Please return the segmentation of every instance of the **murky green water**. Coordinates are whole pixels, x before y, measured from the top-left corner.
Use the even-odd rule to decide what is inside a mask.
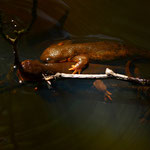
[[[67,149],[74,150],[80,149],[85,150],[113,149],[118,150],[123,149],[150,150],[150,126],[149,122],[150,116],[149,108],[150,102],[147,93],[139,94],[135,88],[128,88],[134,85],[121,81],[111,80],[104,80],[109,91],[112,92],[112,103],[105,103],[103,93],[96,90],[93,86],[91,80],[60,80],[53,82],[53,89],[48,89],[45,83],[40,83],[36,92],[34,88],[38,84],[33,84],[19,85],[14,79],[0,84],[0,150],[46,150],[50,149],[57,150]],[[105,39],[119,39],[124,40],[139,47],[150,49],[149,41],[150,33],[150,23],[149,18],[150,14],[149,7],[149,1],[105,0],[64,0],[64,3],[60,0],[39,0],[38,11],[38,18],[31,31],[22,38],[19,44],[19,54],[22,60],[27,59],[37,59],[45,47],[55,40],[59,40],[71,37],[80,41],[85,40],[87,41]],[[18,22],[21,28],[30,22],[31,16],[32,0],[26,0],[22,1],[16,0],[9,0],[9,4],[5,0],[0,0],[0,9],[6,16],[14,19],[19,18]],[[4,79],[13,63],[13,58],[11,46],[0,36],[0,80]],[[142,72],[143,77],[149,77],[149,64],[141,62],[139,66]],[[56,26],[57,20],[63,20],[66,16],[66,12],[69,8],[69,14],[65,21],[64,27]]]

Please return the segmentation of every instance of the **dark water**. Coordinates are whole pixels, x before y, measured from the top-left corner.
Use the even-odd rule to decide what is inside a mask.
[[[110,149],[118,150],[123,149],[150,150],[150,126],[149,122],[150,118],[150,110],[149,91],[139,92],[134,88],[130,88],[134,85],[122,81],[108,80],[104,81],[109,91],[112,92],[112,103],[104,102],[104,95],[93,87],[91,80],[60,80],[53,82],[53,89],[48,89],[44,82],[39,85],[32,83],[23,85],[19,85],[13,76],[9,81],[7,80],[0,84],[0,150],[46,150],[51,149],[55,150],[68,149],[72,150],[83,149],[89,150]],[[129,43],[146,49],[150,49],[149,41],[150,33],[150,20],[149,1],[123,0],[122,1],[116,0],[112,1],[108,0],[45,0],[45,1],[39,0],[38,11],[38,16],[36,21],[29,33],[23,36],[19,43],[19,54],[21,59],[35,59],[39,57],[44,48],[54,41],[66,39],[70,37],[79,41],[92,41],[104,39],[124,40]],[[11,19],[17,20],[17,28],[22,28],[29,24],[31,17],[32,0],[26,0],[22,1],[16,0],[9,0],[9,3],[3,0],[0,0],[0,7],[6,18],[6,22],[10,23]],[[0,36],[0,78],[2,82],[10,70],[13,63],[13,57],[11,45]],[[149,64],[141,61],[138,65],[142,73],[142,77],[149,77]],[[11,34],[11,29],[9,25],[6,32]],[[33,89],[38,85],[38,91]]]

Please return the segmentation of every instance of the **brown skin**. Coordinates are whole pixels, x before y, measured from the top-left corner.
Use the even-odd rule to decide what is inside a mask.
[[[136,57],[134,58],[140,57],[144,57],[150,58],[150,53],[146,53],[149,51],[141,50],[125,45],[124,44],[120,42],[110,41],[105,41],[86,43],[71,43],[70,41],[66,41],[56,44],[52,45],[46,49],[45,50],[42,54],[40,58],[42,61],[46,63],[59,62],[69,61],[76,62],[76,64],[72,66],[69,70],[73,70],[74,72],[72,73],[80,73],[85,66],[92,60],[99,61],[110,61],[114,60],[119,59],[130,57]]]

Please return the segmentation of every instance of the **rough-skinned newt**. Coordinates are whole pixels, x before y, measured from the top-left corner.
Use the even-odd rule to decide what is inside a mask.
[[[29,80],[33,80],[32,79],[32,78],[37,79],[37,78],[41,79],[43,73],[44,74],[54,74],[58,72],[68,73],[72,73],[71,72],[68,68],[75,63],[74,62],[70,62],[54,63],[42,63],[38,60],[25,60],[21,62],[22,67],[26,77],[29,77]],[[94,74],[100,73],[104,73],[106,68],[108,67],[113,70],[117,72],[124,73],[124,67],[119,66],[115,66],[98,64],[94,64],[90,63],[88,67],[81,73],[89,74],[96,73]],[[30,78],[31,76],[31,79]]]
[[[66,41],[58,44],[54,44],[45,49],[40,58],[44,63],[60,62],[69,61],[76,62],[76,64],[72,66],[69,70],[73,70],[74,72],[72,73],[80,73],[85,66],[92,60],[99,61],[112,61],[112,60],[128,58],[128,57],[135,58],[141,57],[146,58],[150,58],[150,51],[145,50],[141,50],[133,47],[132,46],[128,46],[123,43],[114,41],[101,41],[97,42],[81,43],[71,43],[70,41]]]

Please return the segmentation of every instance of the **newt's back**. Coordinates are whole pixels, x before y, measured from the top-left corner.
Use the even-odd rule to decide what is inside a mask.
[[[82,54],[86,54],[90,60],[94,60],[107,61],[112,60],[119,59],[132,56],[132,57],[141,56],[145,58],[150,58],[150,52],[143,50],[137,49],[133,47],[125,45],[124,43],[112,41],[100,41],[98,42],[80,43],[68,43],[56,44],[49,47],[45,50],[41,56],[41,60],[46,61],[55,62],[63,60],[70,58],[72,58],[75,56]]]
[[[78,44],[72,44],[72,47],[70,44],[70,47],[74,48],[75,52],[78,54],[87,54],[89,58],[89,59],[94,60],[107,61],[128,56],[130,52],[129,52],[131,49],[122,43],[110,41],[101,41],[99,42],[84,43]]]

